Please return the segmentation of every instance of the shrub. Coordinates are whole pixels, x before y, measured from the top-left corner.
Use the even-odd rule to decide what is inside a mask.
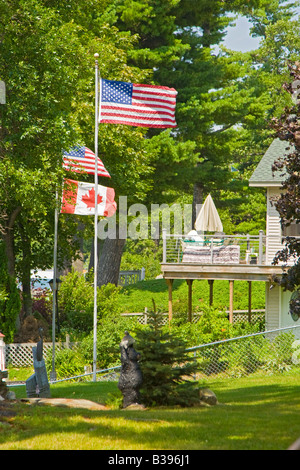
[[[136,324],[136,320],[132,319],[127,319],[120,316],[110,315],[99,321],[97,327],[97,364],[100,369],[111,367],[120,364],[120,353],[119,344],[124,335],[125,330],[132,331]],[[94,336],[92,332],[81,341],[81,348],[82,354],[86,363],[91,365],[93,362],[93,352]]]
[[[94,298],[94,288],[92,283],[85,279],[81,273],[73,271],[63,277],[61,287],[59,291],[59,309],[61,313],[61,322],[64,330],[72,330],[78,334],[82,333],[87,334],[92,330],[93,326]],[[97,289],[97,315],[99,320],[111,314],[118,314],[120,311],[120,306],[118,299],[120,288],[112,284],[107,284]]]
[[[38,296],[35,296],[32,300],[32,309],[33,315],[37,318],[41,317],[42,318],[43,318],[48,325],[51,325],[52,311],[52,294],[50,299],[49,292],[45,289],[41,289],[38,294]]]
[[[264,355],[264,360],[263,369],[270,373],[279,372],[283,372],[290,369],[292,364],[292,358],[293,350],[292,345],[295,339],[294,333],[290,332],[285,332],[287,333],[282,333],[277,336],[271,341],[269,341],[269,346]]]
[[[172,333],[163,330],[161,326],[161,315],[156,310],[154,305],[154,310],[149,316],[147,328],[138,330],[136,334],[137,344],[137,349],[141,354],[141,358],[140,363],[143,376],[143,382],[141,390],[141,399],[143,403],[148,406],[163,405],[177,405],[188,406],[194,404],[197,400],[197,384],[187,379],[195,372],[196,364],[186,352],[186,343]]]
[[[203,311],[200,315],[199,320],[195,323],[187,322],[186,319],[179,315],[174,316],[171,326],[173,332],[177,334],[180,338],[186,342],[188,346],[192,346],[204,344],[215,341],[223,340],[232,336],[234,328],[232,324],[230,324],[225,311],[221,311],[213,307],[203,306]]]
[[[145,269],[145,279],[153,279],[161,273],[161,269],[160,264],[162,257],[162,247],[158,247],[154,240],[148,239],[137,239],[139,240],[128,239],[126,243],[122,257],[121,264],[121,270],[140,270],[143,266]]]
[[[93,286],[85,280],[84,276],[78,272],[72,271],[62,278],[61,286],[58,295],[58,302],[62,325],[68,324],[71,328],[80,330],[78,332],[91,330],[93,322]]]
[[[55,353],[55,368],[57,379],[67,378],[83,374],[84,372],[84,368],[85,362],[79,348],[74,349],[62,349],[56,352]],[[49,373],[52,369],[52,355],[49,351],[45,359],[46,367]]]

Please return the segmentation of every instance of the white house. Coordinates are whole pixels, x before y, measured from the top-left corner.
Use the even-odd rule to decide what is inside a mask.
[[[248,304],[248,318],[251,322],[251,287],[252,281],[260,281],[265,283],[266,293],[266,329],[271,330],[300,324],[299,318],[290,311],[291,292],[285,292],[277,284],[273,282],[274,276],[279,277],[283,274],[283,266],[273,264],[274,255],[283,248],[282,237],[289,235],[300,235],[300,225],[289,226],[288,232],[282,233],[279,215],[272,200],[280,194],[284,176],[272,174],[272,166],[275,160],[285,155],[288,143],[275,139],[269,147],[249,180],[249,185],[253,187],[262,187],[266,189],[266,234],[261,230],[258,235],[220,235],[208,236],[203,243],[192,240],[188,240],[182,235],[163,234],[163,260],[161,267],[163,276],[168,285],[169,293],[169,318],[172,319],[172,287],[174,279],[185,279],[188,286],[188,319],[192,320],[192,285],[195,280],[205,280],[209,282],[210,288],[210,300],[212,304],[213,294],[213,283],[215,279],[229,281],[229,320],[233,321],[234,304],[233,300],[234,282],[238,280],[247,282],[249,287]]]
[[[275,254],[282,249],[282,237],[290,235],[293,236],[300,236],[300,225],[291,225],[284,233],[281,228],[279,215],[274,205],[274,198],[280,195],[282,183],[285,177],[278,172],[272,173],[272,165],[279,158],[287,154],[288,150],[288,142],[275,139],[269,147],[249,180],[249,186],[266,188],[266,201],[267,205],[266,218],[266,264],[272,265]],[[266,329],[272,329],[291,326],[300,323],[299,317],[292,314],[289,308],[289,303],[292,293],[288,291],[284,292],[278,285],[274,285],[270,290],[270,282],[266,282]]]

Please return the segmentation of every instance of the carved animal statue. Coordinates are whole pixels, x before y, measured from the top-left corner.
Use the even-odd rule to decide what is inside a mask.
[[[40,339],[36,347],[32,347],[33,355],[33,362],[35,373],[26,380],[26,390],[27,396],[31,398],[36,397],[50,398],[50,388],[47,375],[46,369],[45,362],[43,358],[43,330],[41,327],[39,330]]]
[[[121,371],[119,380],[118,387],[121,391],[123,395],[123,409],[133,404],[140,404],[140,399],[139,390],[143,382],[141,370],[138,362],[140,358],[140,354],[133,348],[134,340],[129,334],[126,330],[125,335],[120,344],[121,358]]]

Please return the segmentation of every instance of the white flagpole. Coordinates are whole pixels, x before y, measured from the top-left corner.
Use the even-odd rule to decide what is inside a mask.
[[[52,312],[52,369],[50,373],[50,381],[56,381],[55,362],[55,340],[56,306],[56,294],[57,284],[56,286],[57,280],[57,249],[58,227],[58,193],[56,190],[56,203],[54,219],[54,252],[53,259],[54,257],[53,264],[53,282],[52,291],[53,295]]]
[[[96,382],[96,372],[97,350],[97,281],[98,259],[98,254],[97,243],[98,239],[97,235],[98,213],[98,206],[97,202],[98,196],[98,103],[99,99],[98,95],[99,91],[98,66],[98,60],[99,54],[94,54],[95,60],[95,208],[94,231],[94,324],[94,332],[93,355],[93,381]]]

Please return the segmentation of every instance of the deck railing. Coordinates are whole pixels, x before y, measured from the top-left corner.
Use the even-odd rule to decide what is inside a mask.
[[[166,230],[163,230],[162,238],[163,240],[163,263],[182,263],[191,262],[199,264],[247,264],[270,265],[277,251],[282,250],[289,238],[298,239],[300,242],[300,237],[266,236],[262,230],[258,235],[227,235],[223,234],[207,235],[203,236],[201,240],[194,240],[185,235],[168,234]],[[296,260],[291,259],[287,265],[292,265]]]
[[[259,231],[259,235],[227,235],[221,234],[217,235],[204,235],[201,240],[195,240],[184,235],[168,234],[164,229],[163,234],[163,263],[174,263],[193,262],[201,264],[264,264],[266,257],[266,236],[263,231]]]
[[[135,284],[137,282],[145,279],[145,268],[141,268],[141,270],[120,271],[119,274],[118,286],[126,286],[131,284]]]

